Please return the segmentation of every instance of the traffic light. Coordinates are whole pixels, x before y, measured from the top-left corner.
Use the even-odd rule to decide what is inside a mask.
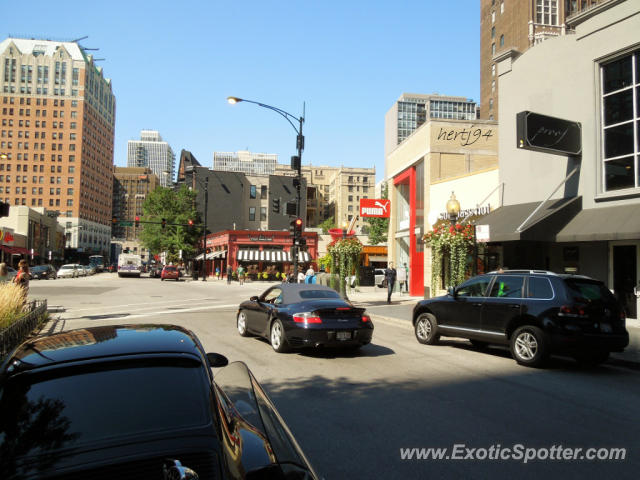
[[[165,229],[166,225],[166,219],[163,218],[161,221],[161,225],[162,229]]]
[[[140,223],[140,218],[139,216],[135,216],[134,220],[135,224],[135,227],[138,228]]]
[[[291,235],[295,235],[296,229],[296,219],[290,221],[290,226],[289,231]]]
[[[302,234],[302,228],[303,222],[301,218],[296,218],[294,221],[294,225],[295,231],[294,235],[296,238],[300,238]]]
[[[272,201],[272,212],[275,213],[280,213],[280,198],[273,198]]]
[[[300,170],[301,166],[301,160],[299,156],[292,156],[291,159],[291,169],[296,170]]]
[[[192,219],[189,219],[188,221],[188,225],[191,229],[194,225],[194,223]]]
[[[117,217],[113,216],[112,219],[112,225],[114,226],[116,225],[118,221]]]

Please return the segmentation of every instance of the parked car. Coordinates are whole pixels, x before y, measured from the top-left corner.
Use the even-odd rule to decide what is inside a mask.
[[[349,347],[356,349],[371,342],[374,327],[370,317],[366,314],[365,309],[355,307],[349,302],[340,297],[338,293],[329,287],[313,284],[292,284],[284,283],[267,289],[261,296],[255,296],[240,304],[237,315],[237,329],[241,336],[257,335],[268,339],[276,352],[281,353],[293,348],[331,346]]]
[[[96,269],[95,266],[88,264],[90,265],[83,265],[84,270],[86,271],[87,275],[93,275],[96,273]]]
[[[230,363],[223,355],[205,352],[199,340],[191,331],[172,325],[130,325],[89,327],[30,339],[10,355],[0,366],[0,469],[3,478],[37,479],[44,478],[146,478],[169,479],[318,478],[293,436],[266,393],[243,362]],[[211,368],[221,368],[214,375]]]
[[[519,364],[535,367],[542,366],[552,353],[571,355],[582,363],[595,364],[605,361],[611,351],[622,351],[629,343],[623,310],[603,282],[584,276],[560,274],[534,270],[510,270],[476,276],[449,290],[448,295],[418,302],[413,311],[413,323],[417,340],[424,344],[434,344],[443,336],[468,338],[477,348],[492,344],[509,345],[513,357]]]
[[[62,278],[63,278],[69,277],[74,278],[79,276],[78,268],[77,270],[76,264],[66,264],[61,266],[57,273],[57,277]]]
[[[78,272],[78,276],[88,276],[87,270],[85,269],[83,265],[79,264],[74,264]]]
[[[177,267],[170,265],[167,266],[166,266],[162,269],[160,277],[162,281],[166,279],[175,279],[176,281],[180,281],[179,280],[180,275]]]
[[[7,266],[7,269],[10,282],[11,281],[16,277],[17,273],[18,273],[16,269],[12,268],[14,267]]]
[[[160,265],[155,264],[157,265],[152,265],[149,269],[149,277],[152,278],[160,278],[163,267],[164,266]]]
[[[57,275],[56,271],[52,265],[48,264],[46,265],[42,265],[34,266],[30,268],[30,279],[56,279]]]

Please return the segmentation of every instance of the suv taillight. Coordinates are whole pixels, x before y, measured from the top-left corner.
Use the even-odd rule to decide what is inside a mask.
[[[295,323],[317,324],[322,323],[321,319],[316,312],[302,312],[293,314],[293,319]]]
[[[579,305],[564,305],[559,308],[558,316],[564,317],[579,318],[587,318],[588,316],[585,311],[583,306]]]

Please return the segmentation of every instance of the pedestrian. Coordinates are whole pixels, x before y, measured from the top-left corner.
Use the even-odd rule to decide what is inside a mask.
[[[239,283],[241,286],[244,285],[244,281],[245,273],[244,267],[240,266],[238,266],[237,272]]]
[[[408,293],[408,285],[410,276],[409,275],[409,268],[407,265],[407,263],[404,263],[404,268],[406,272],[405,291],[405,293]]]
[[[305,282],[306,284],[310,284],[314,283],[315,272],[312,266],[310,265],[305,275]]]
[[[297,276],[297,283],[305,283],[305,274],[302,269],[300,269]]]
[[[232,269],[231,265],[228,265],[226,270],[227,280],[227,284],[231,284],[232,270]]]
[[[2,262],[1,264],[0,262],[0,284],[7,282],[10,280],[8,269],[6,263]]]
[[[397,273],[395,268],[393,268],[393,263],[389,261],[388,267],[385,271],[385,279],[387,283],[388,293],[387,303],[390,304],[391,302],[391,297],[395,283],[396,279]]]
[[[399,286],[399,290],[402,295],[407,279],[407,274],[405,268],[401,267],[397,270],[397,279]]]
[[[215,270],[215,272],[217,280],[220,280],[220,269],[218,265]]]
[[[17,285],[21,286],[25,293],[25,300],[28,293],[29,287],[29,269],[27,261],[23,259],[18,264],[19,269],[17,274],[13,281]]]

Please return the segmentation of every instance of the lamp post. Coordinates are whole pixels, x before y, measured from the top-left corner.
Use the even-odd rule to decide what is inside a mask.
[[[293,128],[297,135],[296,140],[297,156],[292,158],[292,166],[296,171],[296,176],[294,181],[294,185],[296,189],[296,218],[301,218],[301,183],[302,179],[301,166],[302,151],[304,150],[304,138],[303,134],[304,112],[304,104],[303,107],[303,116],[297,117],[279,108],[255,101],[229,96],[227,99],[228,103],[233,104],[244,102],[255,104],[261,107],[274,111],[286,119]],[[298,246],[300,238],[298,238],[297,230],[294,230],[294,234],[292,251],[294,276],[298,274]],[[293,121],[299,123],[297,128]]]
[[[204,208],[203,231],[203,262],[202,277],[202,281],[206,281],[206,260],[207,250],[206,246],[207,234],[207,224],[208,202],[208,187],[209,177],[208,174],[205,178],[204,187]],[[192,176],[192,188],[195,188],[196,184],[201,185],[196,176],[196,171],[193,166],[189,166],[186,170],[187,172],[191,172]]]
[[[446,208],[451,224],[454,225],[456,224],[458,216],[460,212],[460,203],[456,198],[454,192],[452,192],[450,199],[447,201]]]
[[[349,277],[348,273],[349,274],[351,272],[346,272],[346,273],[345,277],[340,279],[340,284],[341,294],[345,300],[348,300],[346,289],[347,280]],[[343,221],[342,226],[342,238],[344,241],[347,237],[347,233],[348,233],[347,229],[348,225],[346,221]],[[343,263],[341,258],[340,262]],[[342,252],[341,255],[345,255]]]

